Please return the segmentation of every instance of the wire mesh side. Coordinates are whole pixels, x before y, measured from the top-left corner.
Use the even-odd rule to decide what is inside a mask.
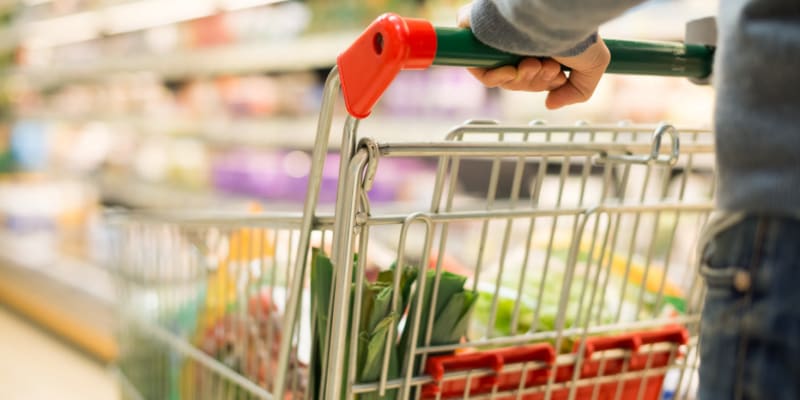
[[[458,392],[457,398],[625,398],[659,398],[662,390],[690,399],[696,354],[696,339],[701,295],[693,262],[693,250],[700,228],[709,214],[714,186],[712,137],[705,131],[679,131],[682,155],[674,164],[617,162],[609,154],[635,154],[652,150],[652,128],[626,127],[510,127],[476,123],[454,130],[450,143],[418,144],[380,144],[381,157],[425,157],[435,160],[438,166],[428,211],[391,216],[376,212],[356,224],[358,235],[352,244],[359,257],[354,284],[345,295],[358,305],[367,292],[362,283],[369,282],[378,253],[393,253],[395,271],[408,265],[417,270],[412,297],[396,327],[389,330],[374,378],[365,380],[355,365],[362,333],[348,335],[349,363],[346,371],[346,397],[449,398],[430,386],[454,379],[473,383],[498,372],[487,367],[445,374],[436,380],[431,376],[427,360],[444,355],[546,343],[554,348],[557,358],[551,363],[521,365],[527,372],[546,368],[550,377],[539,385],[520,384],[516,389],[494,387],[491,392]],[[442,342],[435,332],[437,296],[442,296],[446,271],[466,275],[464,290],[479,296],[468,318],[467,341]],[[584,360],[580,347],[588,338],[609,337],[657,330],[671,326],[682,326],[689,338],[652,344],[668,347],[656,357],[666,364],[654,365],[647,346],[617,355],[599,352]],[[612,374],[582,375],[583,364],[622,366]],[[356,331],[365,311],[352,306],[350,331]],[[396,281],[391,283],[393,308],[400,288]],[[565,378],[563,366],[572,366]],[[432,288],[429,299],[422,295]],[[466,138],[468,133],[483,139]]]
[[[296,327],[294,337],[286,338],[282,331],[282,321],[287,302],[299,237],[299,218],[275,218],[253,215],[249,219],[221,218],[206,221],[142,219],[133,218],[115,225],[117,262],[115,266],[120,298],[120,316],[118,330],[121,352],[119,368],[145,399],[178,398],[269,398],[274,386],[280,346],[290,346],[284,385],[286,394],[294,398],[305,398],[310,360],[310,301],[305,289],[298,297],[301,311],[294,322]],[[312,246],[330,246],[330,232],[324,228],[312,233]]]

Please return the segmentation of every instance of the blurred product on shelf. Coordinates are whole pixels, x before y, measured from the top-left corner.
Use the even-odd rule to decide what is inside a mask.
[[[305,3],[296,1],[258,1],[236,6],[236,1],[226,1],[218,6],[211,1],[187,0],[166,3],[150,0],[139,0],[122,3],[117,1],[95,2],[76,7],[70,7],[71,12],[60,12],[57,5],[49,12],[27,7],[20,18],[24,28],[24,36],[17,57],[17,63],[22,66],[42,66],[55,62],[75,65],[117,57],[166,54],[181,50],[190,50],[242,43],[254,43],[294,38],[306,31],[311,20],[311,12]],[[52,1],[53,6],[63,1]]]
[[[8,173],[12,171],[14,167],[14,161],[13,156],[11,151],[10,140],[10,134],[8,126],[3,123],[0,127],[0,174]]]
[[[681,121],[690,126],[707,127],[713,108],[713,89],[706,86],[698,86],[686,80],[644,76],[606,75],[600,82],[591,101],[558,110],[547,110],[544,105],[545,93],[536,93],[504,90],[498,92],[497,108],[501,110],[502,120],[523,121],[543,116],[551,123],[570,123],[576,120],[598,122],[627,121],[633,123],[651,123],[655,121]],[[643,96],[653,94],[644,101]]]
[[[20,86],[12,87],[13,106],[17,115],[34,117],[67,118],[85,121],[92,119],[102,120],[139,117],[200,118],[222,117],[228,118],[311,115],[318,109],[320,84],[312,72],[296,72],[282,74],[262,75],[223,76],[206,79],[190,79],[178,82],[164,82],[153,74],[143,73],[118,75],[97,83],[72,83],[55,90],[44,93],[29,87]]]
[[[337,1],[321,0],[308,0],[307,3],[312,11],[313,18],[311,24],[312,30],[323,31],[358,28],[362,28],[376,17],[388,11],[396,12],[401,15],[415,16],[419,15],[420,7],[425,1],[421,0],[372,0],[368,1],[356,0],[341,0]]]
[[[304,200],[311,163],[311,154],[303,151],[275,152],[256,151],[248,149],[239,149],[226,152],[222,152],[215,157],[212,167],[212,178],[214,187],[224,192],[249,195],[264,199],[287,201],[300,203]],[[387,159],[381,161],[378,166],[379,174],[370,193],[370,200],[374,202],[395,202],[412,201],[420,196],[418,191],[423,190],[416,183],[425,177],[431,178],[435,173],[435,166],[430,166],[419,160],[411,159]],[[320,202],[333,203],[336,198],[336,183],[339,165],[339,154],[332,153],[328,155],[323,173],[320,194]]]
[[[203,188],[208,187],[208,172],[209,158],[206,148],[195,141],[189,140],[180,140],[168,141],[157,138],[145,141],[135,150],[131,167],[132,172],[140,179],[152,182],[168,182],[177,186],[193,188]],[[123,169],[127,166],[121,165]]]
[[[379,114],[402,117],[429,117],[433,116],[443,119],[448,118],[457,120],[473,117],[477,115],[485,117],[499,117],[501,113],[496,102],[489,95],[489,91],[473,78],[466,70],[449,68],[434,68],[429,70],[415,71],[405,71],[399,74],[395,80],[385,93],[377,108]]]
[[[97,238],[92,236],[96,233],[100,209],[98,194],[94,186],[78,180],[51,178],[41,174],[18,174],[0,176],[0,220],[2,224],[0,234],[3,238],[0,244],[0,258],[13,259],[24,265],[36,265],[56,260],[64,254],[69,254],[75,257],[86,259],[103,251],[94,247]]]
[[[86,174],[97,170],[114,154],[113,149],[116,139],[106,124],[98,122],[91,122],[78,127],[60,123],[50,124],[41,121],[29,120],[20,120],[15,122],[12,130],[10,148],[17,168],[24,171],[34,171],[57,170],[64,173]]]
[[[12,129],[10,144],[10,151],[17,165],[24,170],[38,170],[43,169],[47,166],[48,156],[48,141],[45,123],[34,121],[17,121]]]

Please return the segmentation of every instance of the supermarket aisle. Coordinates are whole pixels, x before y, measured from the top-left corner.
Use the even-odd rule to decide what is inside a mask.
[[[85,400],[105,400],[118,398],[113,376],[100,364],[44,332],[5,308],[0,307],[0,398],[7,400],[36,400],[40,399]]]

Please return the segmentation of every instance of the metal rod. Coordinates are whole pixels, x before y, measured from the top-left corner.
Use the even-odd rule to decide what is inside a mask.
[[[354,233],[352,228],[355,224],[356,210],[361,172],[369,159],[366,151],[359,151],[350,160],[345,182],[341,183],[347,188],[342,199],[337,199],[337,209],[332,252],[332,257],[335,269],[333,299],[334,307],[329,328],[330,344],[328,350],[328,368],[323,388],[326,399],[337,399],[341,397],[343,383],[341,377],[345,359],[345,345],[350,299],[350,294],[353,264],[353,250],[352,246]]]
[[[301,230],[294,267],[294,275],[289,283],[290,287],[282,327],[282,344],[279,351],[276,369],[274,394],[278,398],[283,398],[284,393],[285,375],[288,368],[290,345],[294,332],[295,322],[298,318],[299,308],[304,280],[304,274],[307,261],[311,233],[313,229],[322,178],[322,173],[327,153],[328,142],[333,114],[333,107],[340,88],[338,69],[334,67],[329,74],[323,90],[322,104],[317,129],[315,145],[312,155],[312,166],[309,172],[309,178],[302,217]]]
[[[269,400],[274,399],[273,395],[249,380],[220,363],[217,360],[191,345],[185,341],[176,337],[162,328],[155,325],[142,322],[138,325],[147,333],[171,348],[189,357],[200,364],[205,368],[232,382],[234,382],[249,393],[262,399]]]
[[[650,153],[652,144],[636,143],[571,143],[517,143],[513,146],[501,143],[465,142],[454,143],[450,142],[421,142],[417,143],[380,143],[381,156],[406,157],[418,156],[423,157],[448,155],[453,156],[488,157],[496,157],[505,156],[509,157],[550,155],[557,156],[573,155],[578,156],[601,154],[613,152],[621,154],[630,153]],[[692,153],[703,153],[713,150],[713,144],[692,144],[681,147],[681,154]]]

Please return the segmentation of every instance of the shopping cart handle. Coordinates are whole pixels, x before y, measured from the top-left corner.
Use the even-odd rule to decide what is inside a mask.
[[[350,114],[358,118],[366,118],[370,113],[372,108],[397,74],[404,69],[425,69],[432,65],[442,65],[468,67],[492,67],[517,64],[523,57],[492,48],[478,41],[469,29],[435,27],[426,20],[405,18],[389,13],[376,19],[337,60],[346,106]],[[714,49],[712,46],[665,42],[635,41],[604,39],[611,53],[611,62],[606,72],[611,73],[682,77],[700,79],[710,76]]]
[[[611,53],[611,61],[605,73],[703,78],[711,74],[711,59],[714,50],[707,46],[686,44],[674,42],[640,41],[603,39]],[[432,64],[439,65],[474,67],[495,67],[505,65],[516,65],[525,57],[504,52],[488,46],[479,41],[469,29],[435,27],[437,42],[436,55]]]

